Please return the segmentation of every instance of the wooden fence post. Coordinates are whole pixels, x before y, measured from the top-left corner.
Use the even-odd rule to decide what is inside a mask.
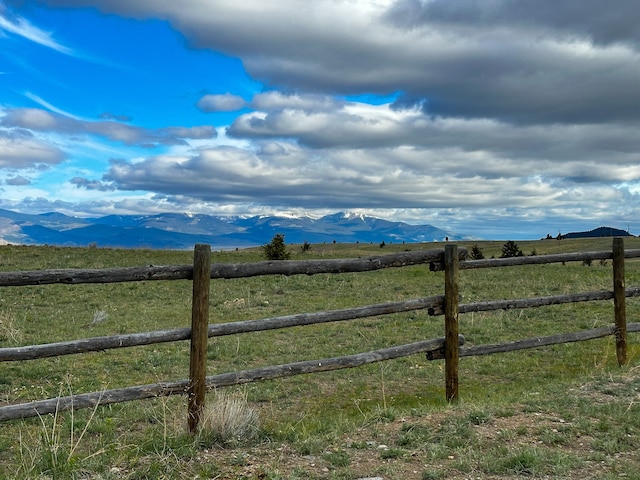
[[[190,377],[188,389],[188,428],[191,433],[195,433],[200,422],[205,403],[206,389],[206,360],[208,336],[209,298],[211,267],[211,250],[209,245],[196,244],[194,249],[193,276],[192,316],[191,331],[190,366]]]
[[[448,243],[445,247],[444,259],[445,277],[445,344],[444,348],[445,366],[446,394],[446,398],[448,402],[453,402],[458,400],[458,391],[459,333],[458,319],[459,309],[459,287],[458,283],[459,263],[457,245]]]
[[[616,349],[617,360],[620,367],[627,363],[627,332],[626,309],[625,282],[625,276],[624,261],[625,257],[624,242],[623,238],[617,237],[613,239],[613,277],[614,299],[615,323]]]

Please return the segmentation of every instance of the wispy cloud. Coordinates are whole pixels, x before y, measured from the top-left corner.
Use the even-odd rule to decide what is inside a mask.
[[[0,9],[0,29],[5,31],[22,37],[28,40],[59,52],[66,55],[74,55],[74,51],[68,47],[60,43],[53,38],[50,32],[47,32],[33,25],[22,17],[14,17],[11,21]]]
[[[25,92],[24,95],[36,103],[42,106],[51,111],[63,116],[77,120],[81,120],[80,118],[68,112],[56,107],[52,104],[43,99],[39,96],[30,92]]]

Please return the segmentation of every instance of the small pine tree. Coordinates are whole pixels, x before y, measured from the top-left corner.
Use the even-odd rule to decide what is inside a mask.
[[[485,258],[481,248],[476,244],[472,247],[471,253],[470,255],[472,260],[480,260]]]
[[[301,247],[301,249],[304,253],[305,252],[311,251],[312,248],[310,243],[309,242],[305,240]]]
[[[504,244],[502,248],[502,253],[501,258],[507,258],[512,257],[523,256],[523,252],[514,241],[510,240]]]
[[[291,254],[286,248],[284,240],[284,235],[277,233],[272,239],[270,243],[263,246],[262,247],[264,255],[268,260],[286,260],[291,258]]]

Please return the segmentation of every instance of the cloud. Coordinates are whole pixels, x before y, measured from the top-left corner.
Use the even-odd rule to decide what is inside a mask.
[[[22,129],[13,129],[9,130],[0,128],[0,168],[8,168],[21,169],[37,167],[40,165],[56,165],[63,161],[65,157],[64,152],[54,145],[39,140],[33,137],[31,133]]]
[[[81,134],[98,135],[113,141],[120,142],[126,145],[150,146],[159,145],[175,145],[186,144],[185,139],[208,139],[215,138],[217,132],[213,126],[180,127],[169,127],[157,129],[150,129],[128,125],[113,121],[86,121],[39,109],[27,108],[4,109],[5,116],[0,120],[0,126],[11,128],[19,128],[44,132],[52,132],[69,135]]]
[[[407,0],[306,2],[303,9],[296,0],[273,2],[257,0],[216,2],[216,9],[205,9],[199,0],[179,2],[142,0],[134,3],[123,0],[63,1],[65,5],[97,5],[102,11],[140,18],[166,18],[194,47],[211,49],[242,58],[245,68],[256,79],[278,89],[335,94],[389,93],[402,92],[401,101],[417,101],[427,115],[474,118],[489,118],[506,122],[529,124],[624,122],[640,122],[640,93],[636,86],[640,75],[640,28],[635,20],[640,16],[640,2],[623,0],[614,7],[599,0],[561,0],[545,5],[523,0],[494,0],[490,2],[435,0]]]
[[[103,112],[97,117],[103,120],[114,120],[120,122],[128,122],[132,120],[132,117],[131,117],[127,115],[122,115],[114,114],[110,112]]]
[[[46,101],[37,95],[30,92],[25,92],[25,96],[33,101],[38,104],[44,107],[48,110],[56,113],[62,116],[75,119],[76,120],[80,120],[80,118],[68,112],[61,109]]]
[[[627,181],[640,177],[640,171],[637,166],[637,153],[640,149],[640,140],[634,133],[636,128],[633,124],[625,125],[515,125],[493,120],[438,117],[426,117],[420,109],[394,109],[390,104],[374,105],[351,102],[335,103],[332,109],[325,108],[325,101],[321,98],[318,105],[314,106],[314,96],[307,98],[298,95],[292,103],[276,102],[261,104],[269,108],[239,116],[228,129],[228,135],[251,140],[289,139],[312,149],[401,149],[405,152],[413,151],[426,157],[435,154],[451,159],[463,157],[468,160],[478,159],[472,164],[455,165],[461,170],[488,177],[534,175],[580,177],[587,179],[586,172],[591,172],[591,181]],[[438,171],[434,165],[407,165],[402,162],[398,166],[436,175]]]
[[[25,19],[14,14],[10,15],[6,8],[0,5],[0,29],[10,33],[24,38],[28,40],[66,55],[74,55],[73,50],[61,44],[54,39],[50,32],[46,32],[33,25]]]
[[[264,149],[256,152],[230,147],[203,149],[195,156],[153,156],[137,162],[114,161],[102,180],[121,190],[148,191],[175,196],[182,195],[198,201],[217,203],[257,203],[273,207],[296,208],[364,208],[473,208],[493,206],[528,208],[557,205],[564,193],[572,189],[580,191],[581,187],[553,185],[555,180],[543,177],[541,170],[529,176],[514,168],[510,173],[491,163],[482,155],[457,151],[441,155],[437,152],[410,149],[340,150],[317,153],[287,142],[269,142]],[[481,164],[488,163],[482,168],[468,172],[464,169],[473,163]],[[570,203],[568,195],[563,203]]]
[[[388,10],[387,19],[400,26],[414,28],[431,25],[474,25],[484,28],[501,28],[533,30],[547,34],[564,35],[568,38],[579,36],[599,45],[610,45],[614,43],[626,43],[637,47],[640,43],[640,29],[631,12],[637,12],[638,6],[636,0],[619,0],[614,7],[605,3],[595,1],[557,0],[552,3],[531,2],[524,0],[515,1],[499,0],[479,3],[472,0],[443,1],[399,0]]]
[[[251,107],[257,110],[296,110],[312,112],[329,112],[343,107],[345,102],[338,100],[332,96],[315,94],[289,94],[277,91],[267,91],[269,92],[260,93],[254,96],[251,102]]]
[[[22,176],[17,176],[9,178],[4,182],[8,185],[15,186],[23,186],[30,185],[31,181],[28,179]]]
[[[209,94],[202,97],[196,104],[199,109],[205,112],[228,112],[240,110],[246,106],[246,102],[242,97],[228,93],[224,94]]]
[[[69,182],[78,188],[81,188],[89,190],[108,191],[113,191],[116,189],[113,185],[103,182],[95,180],[90,180],[85,178],[79,177],[73,177]]]

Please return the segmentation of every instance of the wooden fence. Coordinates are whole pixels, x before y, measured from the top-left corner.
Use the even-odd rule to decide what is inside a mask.
[[[66,269],[39,271],[0,272],[0,287],[51,284],[103,283],[189,279],[193,281],[192,325],[186,328],[91,338],[54,343],[0,349],[0,362],[20,361],[120,348],[190,340],[190,379],[149,384],[1,406],[0,421],[31,417],[61,411],[183,393],[188,396],[188,422],[191,432],[196,430],[204,407],[206,390],[256,381],[355,367],[424,352],[429,360],[445,359],[446,398],[450,401],[458,399],[458,359],[463,356],[482,355],[591,339],[615,334],[618,364],[626,364],[627,332],[640,332],[640,323],[626,324],[625,298],[640,296],[640,287],[624,289],[624,258],[640,258],[640,250],[624,250],[623,239],[615,238],[612,251],[533,256],[465,261],[466,251],[448,243],[444,249],[409,252],[355,259],[292,261],[271,261],[241,264],[211,264],[211,251],[209,245],[195,245],[193,265],[98,269]],[[212,278],[239,278],[264,275],[312,275],[326,273],[362,272],[427,263],[431,270],[445,270],[444,295],[344,309],[209,325],[209,285]],[[445,331],[443,337],[347,356],[310,360],[214,375],[206,377],[206,352],[208,338],[213,337],[331,322],[344,321],[416,310],[427,310],[430,315],[445,315]],[[613,259],[613,290],[521,299],[459,304],[458,275],[465,269]],[[524,308],[609,299],[614,299],[614,325],[595,329],[492,345],[483,345],[464,348],[464,337],[458,333],[458,317],[461,313]]]

